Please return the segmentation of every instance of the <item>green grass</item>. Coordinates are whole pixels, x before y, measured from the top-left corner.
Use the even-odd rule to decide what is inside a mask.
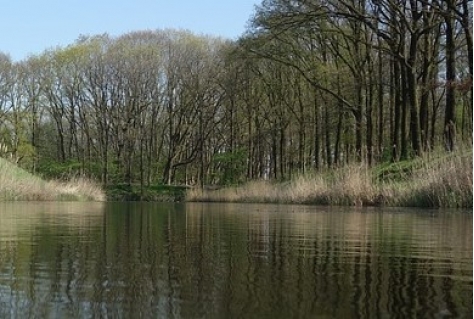
[[[74,178],[66,182],[56,181],[47,181],[40,178],[11,163],[0,157],[0,201],[31,200],[54,201],[103,201],[105,198],[103,191],[92,181],[82,178]]]
[[[172,202],[177,202],[184,201],[187,188],[184,186],[164,185],[160,184],[145,186],[141,189],[140,185],[134,185],[119,184],[115,185],[111,185],[106,188],[106,195],[108,200],[115,201],[149,201]]]

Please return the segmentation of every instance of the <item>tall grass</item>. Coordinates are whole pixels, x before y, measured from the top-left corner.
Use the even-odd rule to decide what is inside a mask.
[[[101,201],[105,200],[105,195],[101,188],[94,182],[84,178],[73,178],[67,181],[45,181],[38,177],[33,175],[11,163],[1,158],[0,159],[0,201],[23,200],[36,200],[51,201],[56,200],[87,201]]]
[[[395,205],[402,206],[452,207],[472,207],[473,194],[472,190],[473,186],[473,169],[472,153],[461,156],[451,156],[424,163],[423,167],[415,171],[409,183],[405,183],[405,187],[395,190],[402,196],[396,196]]]
[[[319,174],[316,173],[300,176],[286,183],[274,183],[266,181],[254,181],[245,185],[214,190],[206,190],[194,188],[187,191],[186,201],[252,202],[294,203],[309,204],[363,206],[407,206],[430,207],[472,207],[472,152],[463,155],[457,154],[433,160],[419,160],[407,168],[396,163],[382,171],[391,173],[382,175],[380,167],[370,168],[363,164],[353,165]]]

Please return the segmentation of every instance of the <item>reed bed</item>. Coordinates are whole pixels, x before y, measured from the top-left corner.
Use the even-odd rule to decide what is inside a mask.
[[[394,206],[417,207],[472,207],[472,151],[464,155],[457,154],[434,160],[420,160],[408,170],[400,168],[397,174],[382,175],[379,168],[370,168],[365,164],[352,165],[319,174],[315,173],[300,176],[288,182],[280,183],[265,181],[253,181],[243,185],[213,190],[194,188],[187,191],[186,201],[221,202],[241,202],[286,203],[352,206]]]
[[[436,161],[424,163],[422,168],[414,172],[413,177],[402,187],[399,185],[393,185],[395,194],[394,199],[394,204],[398,206],[407,206],[438,207],[447,208],[451,207],[458,208],[472,208],[473,192],[472,193],[473,184],[473,169],[472,154],[463,156],[454,156],[440,159]]]
[[[55,201],[59,200],[64,201],[68,200],[73,201],[105,201],[105,195],[101,188],[94,182],[85,178],[72,178],[67,181],[45,181],[8,162],[4,159],[0,159],[0,201],[12,201],[16,200]]]

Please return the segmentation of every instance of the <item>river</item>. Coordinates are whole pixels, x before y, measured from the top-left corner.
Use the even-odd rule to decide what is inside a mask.
[[[455,318],[472,318],[473,290],[473,220],[471,211],[385,208],[355,208],[244,204],[86,203],[20,203],[0,203],[0,318]]]

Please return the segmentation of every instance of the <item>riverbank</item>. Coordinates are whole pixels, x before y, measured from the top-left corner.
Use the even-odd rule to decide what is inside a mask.
[[[106,186],[105,192],[108,201],[144,201],[167,202],[181,202],[185,201],[187,186],[164,185],[160,184],[145,186],[142,187],[136,184],[132,185],[120,184]]]
[[[92,181],[82,178],[73,178],[67,181],[47,181],[26,171],[0,157],[0,201],[26,201],[30,200],[35,201],[105,201],[105,195],[101,188]]]
[[[353,206],[381,206],[467,208],[472,207],[473,194],[472,189],[473,184],[472,173],[472,149],[468,152],[452,154],[429,159],[417,159],[398,163],[384,164],[371,168],[364,165],[353,165],[320,173],[313,173],[300,176],[290,181],[282,183],[276,183],[265,181],[253,181],[244,185],[214,190],[192,189],[187,192],[186,201],[207,202],[236,202],[281,203]]]

